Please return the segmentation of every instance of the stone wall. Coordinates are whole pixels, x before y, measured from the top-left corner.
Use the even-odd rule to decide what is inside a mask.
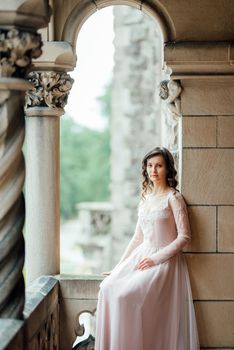
[[[229,78],[216,77],[216,79],[209,78],[197,79],[186,79],[182,82],[184,90],[182,96],[183,121],[182,125],[183,139],[183,162],[182,166],[183,184],[182,189],[188,203],[192,229],[192,242],[186,254],[190,275],[195,308],[198,324],[201,347],[212,349],[217,348],[234,349],[234,294],[233,290],[234,280],[234,237],[233,233],[234,221],[234,189],[233,185],[234,171],[234,144],[233,137],[234,133],[233,100],[233,83]]]
[[[158,87],[161,80],[162,60],[162,39],[156,22],[139,10],[126,6],[116,6],[114,10],[114,24],[115,36],[114,40],[115,52],[114,61],[115,59],[113,86],[111,133],[111,172],[113,212],[111,266],[118,260],[134,231],[136,220],[136,209],[139,199],[141,160],[144,154],[152,148],[161,145],[161,115],[160,100],[158,96]]]

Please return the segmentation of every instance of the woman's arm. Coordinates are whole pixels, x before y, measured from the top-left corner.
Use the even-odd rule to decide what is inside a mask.
[[[177,238],[165,247],[153,254],[149,257],[153,262],[156,265],[164,262],[179,252],[190,241],[191,237],[191,232],[188,214],[187,207],[182,195],[178,192],[174,192],[169,198],[169,204],[173,213],[176,225],[177,231]]]
[[[141,260],[137,267],[138,269],[143,270],[152,266],[160,264],[164,262],[169,259],[180,251],[181,251],[184,246],[190,241],[191,237],[191,233],[188,215],[187,207],[182,195],[176,191],[169,197],[169,205],[173,213],[177,231],[177,238],[166,246],[159,250],[155,253],[150,256],[145,258]]]
[[[120,259],[120,260],[116,266],[114,267],[116,267],[121,263],[128,258],[135,248],[136,249],[143,241],[143,233],[140,224],[139,216],[137,222],[135,229],[134,234],[128,245]]]

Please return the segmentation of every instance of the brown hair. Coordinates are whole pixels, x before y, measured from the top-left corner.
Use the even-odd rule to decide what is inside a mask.
[[[174,163],[174,159],[172,155],[169,150],[164,147],[156,147],[147,153],[144,157],[142,161],[142,183],[141,198],[145,200],[145,194],[149,193],[147,192],[152,192],[153,184],[149,177],[148,178],[147,169],[147,160],[157,155],[161,155],[164,159],[166,167],[167,174],[166,177],[167,184],[175,189],[177,188],[178,182],[175,177],[176,177],[177,173]]]

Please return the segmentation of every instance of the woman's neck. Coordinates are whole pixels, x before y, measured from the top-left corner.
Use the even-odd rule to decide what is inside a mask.
[[[157,186],[157,187],[155,186],[153,187],[152,192],[153,194],[157,195],[168,192],[171,187],[167,185],[163,186]]]

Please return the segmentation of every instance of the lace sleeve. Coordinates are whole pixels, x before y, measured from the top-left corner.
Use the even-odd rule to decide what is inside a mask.
[[[133,251],[134,250],[143,242],[143,233],[140,225],[140,221],[139,216],[138,218],[134,233],[129,243],[120,260],[116,266],[117,266],[129,257]]]
[[[187,207],[182,195],[178,192],[174,192],[169,198],[169,205],[173,213],[174,218],[177,230],[177,238],[165,247],[150,256],[150,257],[156,265],[164,262],[179,252],[190,241],[191,237],[191,232],[188,214]]]

